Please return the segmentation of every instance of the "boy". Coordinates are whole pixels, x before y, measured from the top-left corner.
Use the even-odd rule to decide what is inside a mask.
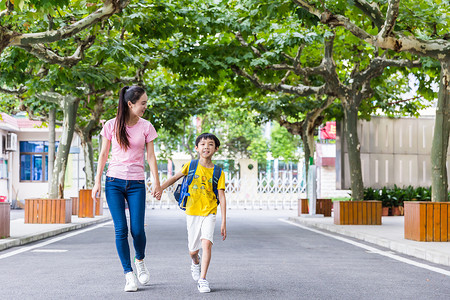
[[[196,171],[192,182],[189,186],[189,196],[186,203],[186,216],[188,236],[188,243],[189,253],[192,259],[191,272],[193,279],[198,282],[198,290],[202,293],[207,293],[211,291],[206,276],[210,262],[217,208],[217,200],[212,186],[214,165],[211,158],[218,149],[220,145],[220,141],[215,135],[208,133],[203,133],[195,140],[195,149],[198,153],[200,157]],[[226,238],[226,213],[225,184],[224,174],[222,170],[217,186],[219,200],[222,214],[221,233],[224,241]],[[174,183],[183,176],[187,176],[191,162],[184,165],[181,171],[165,181],[161,186],[163,190]],[[201,263],[199,254],[200,246],[202,249],[202,256]]]

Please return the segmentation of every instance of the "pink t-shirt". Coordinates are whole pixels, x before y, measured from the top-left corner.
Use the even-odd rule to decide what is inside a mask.
[[[145,180],[144,167],[144,158],[145,144],[151,142],[158,136],[154,127],[150,122],[141,118],[139,120],[133,127],[126,126],[129,137],[129,148],[124,151],[117,142],[115,131],[115,123],[116,117],[106,122],[101,132],[101,135],[111,141],[111,158],[106,176],[127,180]]]

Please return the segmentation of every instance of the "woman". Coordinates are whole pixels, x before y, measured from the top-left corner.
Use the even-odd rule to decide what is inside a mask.
[[[101,179],[111,146],[111,160],[109,164],[105,185],[105,193],[110,212],[114,222],[116,246],[124,271],[126,279],[125,291],[137,291],[137,281],[131,265],[127,221],[125,211],[125,200],[128,204],[130,219],[130,229],[135,250],[134,263],[136,267],[137,278],[141,284],[146,285],[150,279],[148,270],[144,262],[146,241],[146,237],[144,227],[146,190],[145,185],[144,162],[144,150],[146,149],[147,159],[154,179],[154,186],[153,195],[159,199],[162,192],[158,175],[157,164],[153,142],[157,135],[152,123],[141,118],[147,107],[147,96],[144,89],[138,86],[126,86],[120,90],[118,109],[116,117],[106,122],[101,132],[103,139],[92,196],[95,197],[101,188]]]

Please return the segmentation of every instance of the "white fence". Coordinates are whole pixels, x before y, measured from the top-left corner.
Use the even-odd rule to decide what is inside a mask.
[[[225,191],[228,209],[297,209],[298,199],[305,197],[305,186],[304,182],[295,178],[289,178],[269,179],[260,177],[256,182],[252,182],[235,177],[226,181],[226,187]],[[176,183],[167,189],[163,194],[160,202],[151,196],[151,182],[148,178],[146,182],[147,188],[147,204],[149,208],[156,209],[154,208],[166,209],[177,208],[175,200],[173,196],[173,192],[178,183]]]

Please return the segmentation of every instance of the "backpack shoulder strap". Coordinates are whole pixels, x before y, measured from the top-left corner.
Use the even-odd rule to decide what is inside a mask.
[[[219,181],[222,171],[222,170],[219,166],[215,165],[214,164],[213,177],[213,190],[216,196],[217,202],[219,205],[218,192],[218,188],[217,190],[218,182]]]
[[[192,183],[198,164],[198,160],[193,160],[190,162],[189,169],[187,177],[187,186],[188,186]]]

